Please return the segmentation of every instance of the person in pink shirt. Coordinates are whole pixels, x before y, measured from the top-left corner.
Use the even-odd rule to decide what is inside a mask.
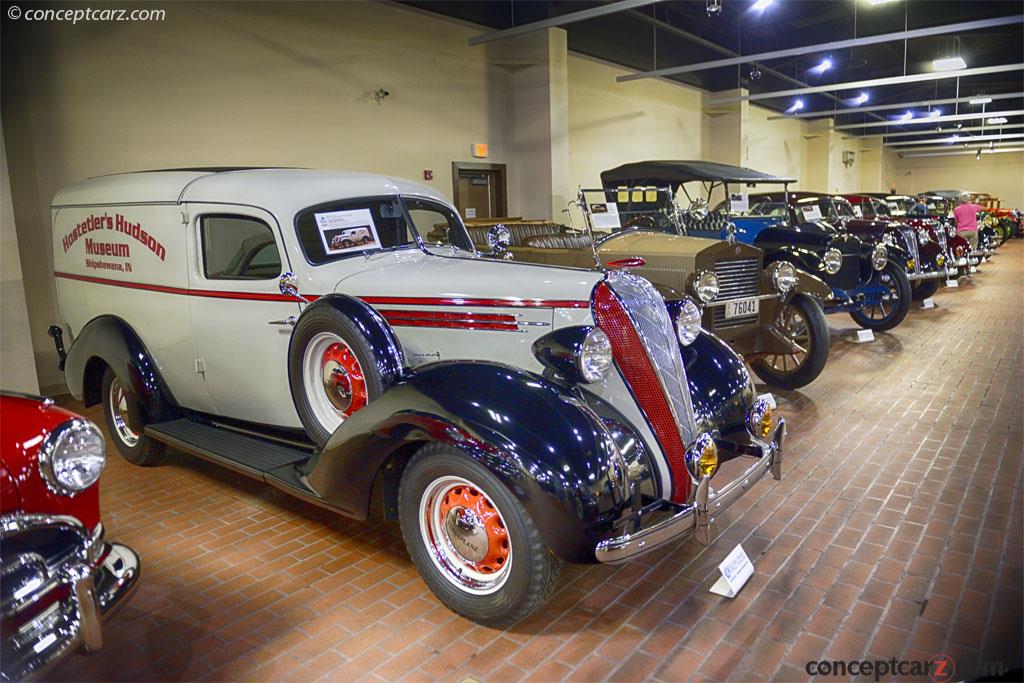
[[[970,243],[972,250],[976,250],[978,246],[978,233],[977,214],[981,207],[973,202],[966,196],[963,196],[959,199],[958,204],[953,213],[957,223],[957,233]]]

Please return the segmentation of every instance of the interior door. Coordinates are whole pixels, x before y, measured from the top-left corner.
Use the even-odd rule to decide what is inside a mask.
[[[192,221],[196,257],[190,265],[190,311],[197,354],[196,368],[204,377],[206,386],[218,415],[269,425],[301,428],[291,397],[288,378],[288,348],[294,320],[300,313],[299,302],[279,291],[279,277],[290,268],[279,225],[269,213],[255,208],[239,206],[189,204],[188,211]]]
[[[488,171],[475,171],[461,170],[459,177],[459,196],[461,205],[460,210],[464,218],[470,220],[496,217],[497,204],[495,173]]]

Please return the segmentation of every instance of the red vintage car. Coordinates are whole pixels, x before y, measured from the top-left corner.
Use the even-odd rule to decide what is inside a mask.
[[[100,519],[98,481],[105,462],[105,438],[92,422],[56,406],[49,399],[4,393],[0,395],[3,429],[0,441],[0,676],[4,681],[41,677],[52,667],[75,652],[94,652],[102,646],[102,621],[124,603],[136,585],[140,570],[139,557],[125,545],[103,542],[104,530]]]

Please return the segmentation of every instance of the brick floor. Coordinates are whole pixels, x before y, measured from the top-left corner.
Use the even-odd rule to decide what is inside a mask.
[[[958,678],[970,675],[984,660],[1022,666],[1022,317],[1024,242],[1014,241],[964,287],[939,291],[935,310],[914,310],[898,329],[860,346],[836,338],[824,374],[806,390],[777,396],[790,426],[783,483],[764,481],[721,517],[717,540],[706,549],[690,541],[621,567],[568,566],[548,609],[507,630],[486,629],[453,615],[418,580],[394,523],[353,523],[232,473],[178,453],[161,467],[138,469],[113,456],[103,477],[102,502],[109,537],[129,544],[141,554],[145,573],[135,598],[106,626],[106,647],[98,656],[75,656],[53,674],[58,679],[450,680],[683,680],[803,679],[805,662],[812,659],[924,659],[945,652],[958,663]],[[755,576],[732,602],[709,593],[715,566],[740,541],[756,565]],[[838,331],[853,329],[848,317],[829,319]],[[101,422],[99,409],[83,412]]]

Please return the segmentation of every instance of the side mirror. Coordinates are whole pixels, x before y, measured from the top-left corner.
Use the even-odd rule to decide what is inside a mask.
[[[502,256],[508,249],[511,243],[511,232],[509,228],[503,224],[498,224],[493,226],[488,230],[486,238],[488,247],[493,255],[498,256]]]
[[[302,302],[308,303],[310,302],[299,293],[298,280],[294,273],[290,272],[284,272],[279,279],[279,290],[283,295],[290,296]]]
[[[698,221],[702,221],[708,216],[708,202],[704,198],[698,197],[692,201],[687,209],[686,213],[691,217]]]

